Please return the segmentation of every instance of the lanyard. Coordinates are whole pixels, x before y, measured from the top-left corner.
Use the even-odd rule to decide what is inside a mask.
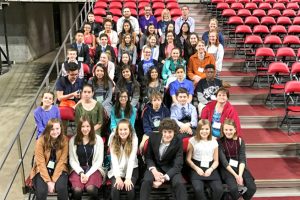
[[[92,147],[92,151],[89,157],[88,158],[86,147],[86,145],[83,145],[84,151],[85,151],[86,159],[86,166],[89,167],[89,166],[88,162],[93,154],[94,149]]]
[[[230,154],[229,148],[230,146],[225,138],[225,146],[228,152],[229,158],[233,158],[232,157]],[[234,144],[230,147],[233,148],[231,147],[235,146],[236,157],[238,155],[237,152],[237,147],[236,143],[232,143]]]

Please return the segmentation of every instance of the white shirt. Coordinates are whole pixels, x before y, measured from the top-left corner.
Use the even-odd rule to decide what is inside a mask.
[[[139,33],[139,25],[138,21],[135,17],[131,16],[130,16],[129,20],[135,33],[138,35]],[[122,31],[123,25],[125,19],[124,15],[123,17],[119,18],[117,22],[117,32],[119,35]]]
[[[108,34],[106,33],[109,37],[111,44],[112,47],[116,48],[119,41],[118,35],[116,31],[112,30],[111,29],[111,33]],[[100,32],[99,35],[99,36],[103,33],[105,33],[105,30],[104,30]]]
[[[213,161],[213,157],[214,151],[217,147],[218,149],[218,144],[216,140],[213,139],[208,141],[200,140],[198,143],[195,139],[195,137],[193,137],[189,139],[189,143],[193,146],[193,153],[192,158],[195,160],[205,162],[209,162]]]
[[[212,45],[210,46],[206,46],[206,51],[211,54],[214,55],[215,60],[216,62],[216,70],[220,72],[221,70],[222,72],[222,65],[224,54],[224,49],[222,45],[222,44],[217,45],[219,46]]]

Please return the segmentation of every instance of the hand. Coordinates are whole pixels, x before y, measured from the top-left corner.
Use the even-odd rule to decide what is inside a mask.
[[[161,181],[162,178],[163,180],[163,174],[159,172],[155,169],[151,170],[151,171],[153,174],[155,181]]]
[[[205,177],[209,177],[211,174],[213,170],[212,168],[208,168],[205,172],[204,175]]]
[[[116,184],[115,182],[114,187],[116,187],[118,191],[119,190],[123,190],[124,184],[124,183],[120,177],[116,178]]]
[[[196,171],[198,175],[203,176],[204,176],[204,171],[200,168],[198,167]]]
[[[80,98],[80,92],[76,91],[72,93],[72,96],[75,98]]]
[[[130,179],[126,179],[124,182],[126,192],[127,191],[129,191],[133,189],[133,184],[131,180]]]
[[[154,189],[155,188],[159,188],[163,183],[164,182],[158,181],[154,181],[153,184]]]
[[[87,183],[88,179],[88,176],[83,173],[82,172],[80,176],[81,180],[81,184],[82,182],[83,184]]]
[[[201,77],[197,75],[196,74],[193,78],[193,82],[196,83],[198,83],[200,81]]]
[[[236,179],[236,181],[238,185],[242,185],[243,187],[244,183],[243,185],[243,180],[242,176],[237,176]]]
[[[194,134],[193,133],[192,129],[190,128],[192,127],[188,127],[186,133],[190,135]]]
[[[48,188],[48,192],[50,193],[54,193],[55,189],[55,183],[53,182],[47,182]]]

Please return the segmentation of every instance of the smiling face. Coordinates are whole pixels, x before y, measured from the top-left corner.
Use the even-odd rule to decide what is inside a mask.
[[[149,38],[149,42],[152,48],[153,47],[155,46],[157,41],[155,36],[152,36]]]
[[[77,51],[69,50],[67,54],[68,60],[68,61],[72,62],[76,61],[77,55]]]
[[[156,111],[160,109],[158,108],[160,108],[162,103],[162,99],[160,98],[156,98],[156,97],[152,99],[151,102],[152,105],[154,110],[156,110]]]
[[[201,137],[201,139],[207,140],[210,134],[210,126],[207,124],[204,125],[203,124],[200,130],[200,133],[199,133]]]
[[[108,38],[104,36],[103,35],[100,39],[100,42],[102,46],[106,46],[108,42]]]
[[[223,104],[225,104],[228,100],[228,98],[226,92],[222,91],[220,91],[219,93],[218,91],[217,98],[217,102]]]
[[[129,18],[131,16],[131,12],[129,8],[124,8],[123,12],[123,16],[126,18]]]
[[[156,80],[158,77],[158,73],[156,69],[152,69],[150,73],[150,76],[152,80]]]
[[[129,64],[129,55],[127,54],[122,54],[122,63],[125,64]]]
[[[75,81],[76,81],[76,80],[79,75],[79,71],[77,70],[73,71],[69,71],[67,72],[68,74],[68,78],[71,83]]]
[[[49,107],[53,104],[54,100],[53,94],[49,93],[44,93],[43,97],[42,98],[42,104],[44,108]]]
[[[84,37],[83,33],[77,33],[75,37],[77,43],[82,43],[84,41]]]
[[[130,134],[130,130],[129,125],[128,123],[122,123],[122,122],[118,124],[118,134],[122,141],[126,141]]]
[[[149,48],[145,48],[144,47],[143,54],[145,60],[149,60],[151,56],[151,49]]]
[[[82,95],[81,93],[81,98],[84,100],[88,100],[92,99],[92,98],[94,94],[91,87],[89,86],[85,86],[84,88],[83,86]]]
[[[171,33],[174,29],[174,26],[171,22],[168,26],[167,32],[171,31]]]
[[[155,32],[155,26],[153,25],[149,25],[148,30],[150,34],[154,34]]]
[[[190,42],[192,45],[196,45],[198,41],[198,40],[197,36],[193,34],[193,35],[190,36]]]
[[[128,94],[125,92],[124,92],[120,94],[119,99],[120,105],[123,107],[125,107],[128,100]]]
[[[102,79],[104,76],[104,71],[102,67],[98,66],[97,66],[95,70],[95,74],[98,79]]]
[[[189,29],[187,24],[183,24],[181,29],[183,33],[187,33]]]
[[[83,135],[84,136],[88,136],[91,130],[91,126],[88,121],[84,121],[84,123],[83,121],[81,127],[81,131]]]
[[[126,68],[123,70],[122,71],[122,75],[125,80],[130,80],[131,78],[131,73],[130,69]]]
[[[126,21],[123,25],[123,27],[125,32],[129,32],[130,28],[130,24],[127,22]]]
[[[209,41],[211,44],[215,44],[217,40],[217,33],[215,32],[210,32],[209,35]]]
[[[225,124],[223,126],[223,132],[226,138],[229,139],[234,139],[236,136],[236,130],[234,126],[233,125]]]
[[[84,32],[86,33],[90,33],[91,31],[91,25],[89,24],[85,24],[84,27]]]
[[[146,15],[147,17],[151,15],[151,7],[149,6],[147,7],[144,8],[145,13],[145,17]]]
[[[106,53],[102,53],[100,56],[100,63],[106,65],[108,64],[108,55],[107,57]]]
[[[187,103],[188,99],[188,95],[185,93],[179,93],[177,96],[177,102],[178,100],[179,104],[184,105]]]
[[[182,81],[184,79],[185,75],[185,74],[184,70],[180,68],[181,69],[177,69],[176,72],[176,76],[179,81]]]
[[[60,123],[53,123],[53,125],[50,131],[50,134],[51,138],[55,139],[58,138],[58,137],[61,133],[61,128]]]
[[[174,137],[175,133],[174,134],[174,130],[170,129],[163,129],[162,132],[162,139],[163,143],[170,143]]]
[[[174,61],[177,61],[179,59],[180,55],[179,49],[173,49],[171,52],[171,56]]]
[[[110,31],[112,28],[112,23],[108,21],[104,24],[104,27],[106,31]]]
[[[217,27],[217,22],[215,20],[211,20],[209,24],[209,28],[211,32],[212,31],[216,30],[218,26]]]
[[[205,44],[202,42],[198,42],[197,46],[196,47],[196,48],[199,54],[200,53],[204,53],[205,51]]]
[[[130,44],[131,42],[131,36],[130,35],[126,35],[124,39],[125,40],[125,44]]]

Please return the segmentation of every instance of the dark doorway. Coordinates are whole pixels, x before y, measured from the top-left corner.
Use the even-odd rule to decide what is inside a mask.
[[[62,42],[61,33],[61,29],[60,14],[60,10],[59,3],[53,3],[53,12],[54,26],[55,46],[57,47],[61,46]]]

